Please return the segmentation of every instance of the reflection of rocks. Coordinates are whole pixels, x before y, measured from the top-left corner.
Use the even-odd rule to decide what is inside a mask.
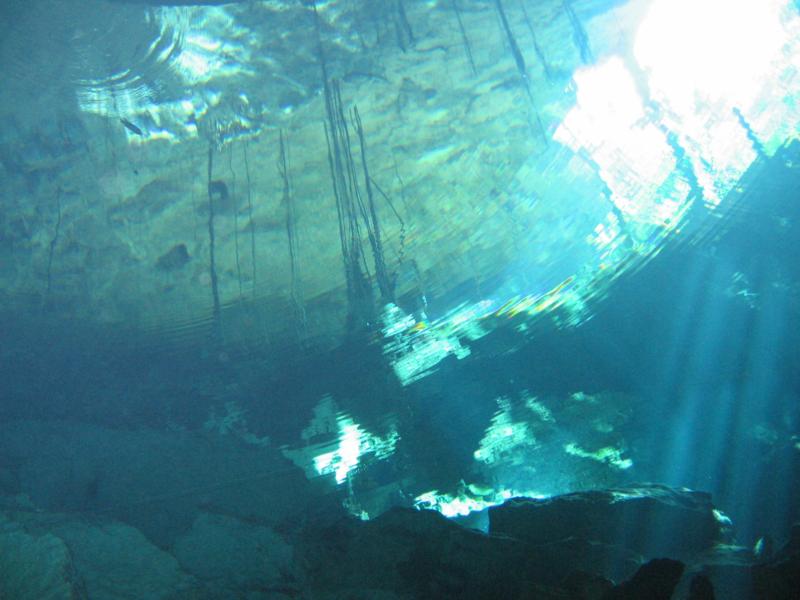
[[[591,394],[577,392],[568,396],[534,396],[523,390],[517,397],[501,397],[497,399],[498,409],[487,425],[484,435],[474,452],[475,463],[469,477],[503,482],[501,488],[515,495],[553,495],[576,489],[592,489],[628,484],[635,476],[635,464],[628,439],[636,432],[628,425],[636,400],[628,395],[611,392]]]
[[[177,240],[185,240],[192,257],[208,257],[208,176],[212,176],[211,199],[215,214],[215,246],[220,300],[224,306],[242,299],[242,278],[258,272],[258,308],[271,317],[260,328],[247,328],[228,321],[225,334],[262,344],[266,329],[272,343],[296,337],[295,322],[284,330],[287,313],[274,309],[272,297],[283,297],[294,268],[286,255],[285,206],[274,163],[279,130],[292,133],[288,168],[297,218],[302,291],[309,304],[301,332],[311,340],[341,340],[346,300],[334,198],[321,119],[325,113],[316,35],[307,35],[315,20],[307,3],[277,2],[194,9],[173,7],[154,12],[145,30],[162,25],[175,36],[175,47],[154,61],[167,69],[148,93],[129,95],[124,103],[107,87],[115,70],[103,51],[131,39],[104,39],[100,45],[69,39],[68,47],[85,44],[86,58],[103,59],[90,70],[97,76],[91,102],[81,93],[80,106],[111,118],[53,113],[51,105],[69,95],[41,94],[27,126],[18,124],[20,110],[1,115],[0,166],[7,174],[6,195],[10,202],[5,233],[34,241],[14,250],[14,269],[0,269],[1,286],[16,295],[48,286],[41,265],[48,261],[56,210],[53,193],[60,187],[77,198],[72,206],[63,205],[62,237],[86,214],[91,217],[78,238],[91,252],[74,260],[58,244],[52,256],[52,298],[70,308],[58,316],[122,325],[143,323],[169,327],[176,321],[205,321],[210,309],[202,260],[193,261],[169,284],[174,295],[164,294],[163,273],[149,268]],[[461,14],[467,33],[483,37],[473,48],[478,77],[471,74],[450,3],[386,2],[320,2],[321,38],[329,77],[341,79],[345,112],[357,105],[364,119],[370,169],[376,184],[401,210],[403,226],[385,205],[378,211],[386,260],[391,271],[414,262],[414,278],[399,278],[398,296],[432,300],[495,281],[497,267],[521,251],[518,240],[505,235],[510,216],[503,207],[507,188],[513,200],[513,224],[537,242],[537,268],[548,266],[563,235],[570,241],[589,232],[605,209],[587,210],[582,197],[559,179],[559,198],[538,192],[550,182],[539,171],[543,142],[529,130],[530,108],[501,28],[483,26],[496,18],[493,3],[476,3]],[[547,53],[550,69],[568,74],[581,63],[571,44],[562,43],[572,26],[557,2],[547,2],[530,15],[543,23],[537,39]],[[559,82],[544,78],[540,61],[527,56],[533,93],[545,125],[551,128],[575,101]],[[52,56],[31,56],[27,46],[23,63],[30,72],[52,72]],[[123,71],[147,87],[151,73],[132,49],[135,61]],[[518,8],[507,13],[512,29],[524,32],[526,17]],[[113,19],[112,28],[130,32],[137,19]],[[225,144],[209,164],[207,154],[210,139]],[[569,232],[557,226],[563,213],[571,214]],[[15,80],[16,93],[23,93],[30,81],[28,77]],[[69,89],[68,70],[53,73]],[[16,29],[16,44],[25,44],[24,27]],[[127,79],[112,81],[115,94],[125,87]],[[118,121],[124,114],[144,135]],[[57,63],[65,67],[75,57],[68,52]],[[61,272],[80,267],[67,283]],[[59,31],[70,31],[56,20],[46,20]],[[534,205],[527,200],[535,194],[543,200]],[[604,39],[603,27],[592,32]]]

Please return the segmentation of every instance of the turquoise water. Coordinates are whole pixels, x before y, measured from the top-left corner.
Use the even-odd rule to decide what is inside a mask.
[[[648,482],[712,493],[714,506],[732,520],[738,545],[748,549],[764,536],[783,541],[800,514],[800,382],[798,378],[800,129],[799,16],[792,2],[647,2],[386,2],[251,3],[195,7],[96,2],[89,6],[42,0],[5,6],[1,57],[10,80],[0,95],[0,524],[0,597],[46,597],[31,581],[59,597],[301,597],[311,568],[295,560],[307,524],[340,516],[372,521],[393,507],[431,508],[466,526],[487,529],[487,509],[515,496],[541,497]]]

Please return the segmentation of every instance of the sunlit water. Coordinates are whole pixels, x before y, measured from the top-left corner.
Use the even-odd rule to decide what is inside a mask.
[[[70,2],[43,1],[9,4],[2,58],[12,83],[2,94],[0,158],[7,200],[2,208],[0,319],[0,508],[113,519],[132,525],[162,548],[177,544],[201,515],[226,515],[282,529],[315,513],[343,512],[368,520],[395,506],[429,507],[478,527],[485,525],[485,508],[517,495],[540,496],[647,481],[710,491],[747,545],[766,532],[780,538],[798,514],[797,463],[800,456],[798,210],[800,183],[800,15],[788,2],[601,2],[505,3],[506,30],[496,2],[401,3],[390,16],[353,3],[319,2],[317,12],[295,3],[266,2],[222,7],[154,7],[100,2],[78,10]],[[320,63],[331,80],[339,80],[352,164],[336,193],[335,125]],[[348,205],[337,194],[353,194],[351,221],[341,217]]]

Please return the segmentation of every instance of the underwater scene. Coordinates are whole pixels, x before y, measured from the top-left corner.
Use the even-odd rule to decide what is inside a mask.
[[[780,0],[4,0],[0,5],[0,544],[0,600],[119,599],[371,600],[456,599],[678,600],[800,599],[800,1]]]

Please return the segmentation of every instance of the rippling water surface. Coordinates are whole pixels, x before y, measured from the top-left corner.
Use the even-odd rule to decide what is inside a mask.
[[[486,509],[515,495],[542,496],[648,481],[711,491],[747,545],[766,531],[778,536],[797,515],[799,274],[797,268],[800,105],[800,16],[790,2],[546,1],[244,2],[221,6],[152,6],[137,2],[13,0],[2,7],[0,126],[0,509],[61,520],[92,516],[180,556],[212,522],[227,533],[266,528],[276,549],[314,514],[375,518],[393,506],[431,508],[477,527],[485,527]]]

